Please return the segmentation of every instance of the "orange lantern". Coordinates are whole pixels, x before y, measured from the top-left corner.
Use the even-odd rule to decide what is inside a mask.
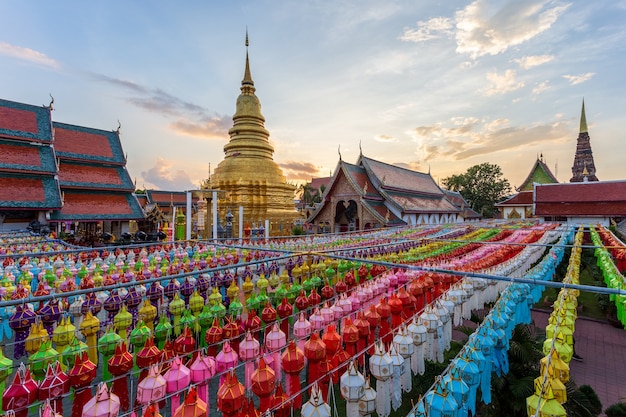
[[[286,374],[286,381],[288,393],[291,396],[299,392],[300,388],[300,379],[299,374],[304,369],[305,363],[305,357],[303,351],[295,344],[293,339],[289,341],[289,342],[285,350],[282,355],[282,360],[283,368]],[[298,394],[294,399],[294,406],[298,409],[301,405],[301,396]]]
[[[271,368],[266,365],[265,360],[261,357],[259,361],[259,366],[252,374],[251,378],[252,384],[251,386],[252,392],[260,398],[260,402],[259,411],[263,413],[270,407],[270,397],[273,392],[276,381],[275,373]]]
[[[217,407],[222,412],[225,417],[233,417],[242,409],[245,391],[244,387],[238,380],[236,374],[232,371],[230,371],[225,374],[224,380],[218,389],[217,396]]]
[[[309,339],[304,345],[304,355],[309,360],[308,371],[308,384],[310,385],[320,377],[320,363],[326,356],[326,346],[319,336],[317,332],[314,332]]]
[[[376,310],[380,316],[381,319],[380,324],[380,329],[378,337],[382,339],[384,344],[389,344],[392,339],[391,330],[389,320],[391,316],[391,308],[387,302],[387,298],[383,297],[376,306]]]
[[[211,356],[215,356],[217,353],[217,344],[222,341],[223,337],[223,330],[219,322],[219,318],[214,318],[212,325],[205,333],[205,341],[208,346],[207,353]]]

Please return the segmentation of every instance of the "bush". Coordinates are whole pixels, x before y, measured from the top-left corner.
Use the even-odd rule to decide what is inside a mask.
[[[605,410],[606,417],[626,417],[626,403],[621,402],[612,405]]]
[[[591,414],[596,416],[602,413],[602,404],[594,389],[588,385],[581,385],[578,390],[587,397],[589,404],[589,410]]]
[[[305,233],[303,227],[299,226],[294,226],[291,231],[292,232],[291,234],[295,236],[296,235],[304,235]]]

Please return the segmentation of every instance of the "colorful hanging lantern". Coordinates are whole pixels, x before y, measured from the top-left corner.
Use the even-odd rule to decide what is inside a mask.
[[[117,328],[118,333],[122,339],[126,339],[128,337],[127,333],[127,329],[132,326],[132,314],[127,311],[126,305],[123,304],[121,308],[114,318],[114,323],[116,330]]]
[[[218,318],[214,318],[212,326],[206,331],[205,336],[205,340],[208,347],[207,350],[210,356],[215,356],[217,352],[217,344],[222,341],[223,335],[223,331]]]
[[[263,358],[260,358],[258,368],[253,373],[251,377],[252,384],[251,385],[252,392],[260,398],[260,402],[259,411],[263,413],[270,407],[270,397],[274,390],[276,379],[275,372],[267,366]]]
[[[97,337],[100,327],[100,323],[99,319],[92,314],[91,310],[88,310],[85,315],[80,327],[81,333],[85,336],[87,343],[88,355],[90,360],[93,364],[97,366],[98,362]]]
[[[169,304],[169,313],[173,316],[174,322],[173,331],[175,336],[179,336],[182,330],[180,324],[180,320],[182,315],[186,308],[185,303],[179,296],[178,292],[175,292],[172,300]]]
[[[133,367],[133,356],[127,351],[126,341],[120,341],[116,346],[114,354],[107,362],[108,370],[115,378],[113,382],[111,391],[115,393],[119,397],[121,409],[124,411],[128,410],[130,404],[128,386],[129,381],[126,375]]]
[[[155,328],[154,335],[155,340],[157,343],[159,349],[163,349],[166,340],[172,335],[173,331],[173,327],[170,322],[166,314],[161,314],[160,319],[159,317],[159,322]]]
[[[216,373],[217,369],[215,359],[211,356],[207,356],[203,350],[201,350],[193,363],[189,366],[191,380],[193,384],[198,384],[197,391],[200,399],[209,405],[209,392],[208,387],[209,381]]]
[[[72,410],[72,417],[80,417],[84,405],[92,398],[91,385],[96,376],[97,368],[95,364],[88,358],[87,352],[83,352],[81,355],[76,357],[74,365],[67,373],[69,378],[70,384],[74,389],[74,400]]]
[[[40,380],[44,378],[47,367],[59,359],[59,355],[57,351],[52,348],[52,344],[50,340],[47,340],[40,345],[39,351],[29,357],[29,364],[30,368],[35,379]]]
[[[18,359],[25,354],[25,341],[28,335],[30,327],[35,323],[37,316],[30,308],[28,304],[18,305],[15,308],[15,312],[9,319],[9,326],[15,331],[14,359]]]
[[[358,371],[356,363],[354,360],[349,363],[348,369],[345,373],[341,375],[340,382],[340,391],[342,396],[346,401],[346,417],[359,417],[359,401],[363,394],[365,383],[365,379],[362,374]]]
[[[427,336],[427,328],[423,325],[421,320],[415,317],[407,329],[413,340],[414,348],[411,358],[411,367],[413,375],[417,375],[418,374],[423,375],[425,371],[424,356],[424,349]]]
[[[260,346],[259,341],[253,338],[251,333],[247,332],[244,340],[240,343],[239,348],[239,355],[242,361],[245,361],[245,380],[244,380],[246,389],[249,389],[251,385],[251,376],[254,370],[254,364],[253,360],[257,358],[260,352]]]
[[[363,394],[360,398],[358,404],[358,412],[361,417],[371,417],[372,413],[376,412],[376,398],[377,394],[375,390],[371,387],[369,377],[365,380],[365,384]]]
[[[185,326],[181,335],[177,338],[174,343],[176,354],[183,356],[193,353],[196,345],[195,340],[189,327]]]
[[[29,334],[25,341],[25,349],[27,353],[31,356],[38,352],[43,342],[49,339],[49,335],[47,330],[43,326],[43,325],[38,318],[31,326]]]
[[[135,360],[136,366],[140,368],[141,372],[139,378],[139,382],[147,376],[149,368],[153,365],[157,364],[161,361],[162,353],[154,344],[154,339],[150,336],[146,341],[146,342],[143,348],[137,352],[135,356]]]
[[[289,332],[289,322],[288,318],[293,314],[293,308],[292,304],[287,301],[289,300],[285,297],[283,297],[281,303],[277,308],[277,313],[280,320],[280,327],[283,333],[287,335]]]
[[[45,379],[40,383],[38,391],[38,399],[41,401],[47,401],[51,403],[56,412],[63,414],[63,402],[62,396],[70,391],[69,377],[62,370],[59,362],[58,361],[53,364],[49,365],[47,369]]]
[[[222,349],[215,358],[216,365],[216,369],[218,373],[222,373],[233,368],[235,368],[238,362],[238,354],[231,347],[230,342],[224,342]],[[225,377],[223,374],[220,379],[220,383],[222,383]]]
[[[3,392],[2,399],[2,406],[4,411],[12,410],[15,414],[16,417],[27,417],[28,413],[28,406],[34,402],[37,399],[38,391],[37,383],[31,377],[29,369],[21,362],[14,376],[13,382],[6,391]]]
[[[203,417],[207,415],[208,406],[207,403],[200,398],[199,397],[194,387],[192,386],[189,391],[185,398],[184,402],[177,408],[173,414],[173,417]]]
[[[154,321],[157,316],[157,309],[151,302],[147,297],[143,302],[142,306],[139,310],[139,319],[152,331],[154,331]]]
[[[459,403],[455,399],[453,395],[445,388],[441,382],[435,384],[434,388],[426,393],[424,397],[424,402],[429,408],[427,415],[443,415],[456,416],[460,407]]]
[[[49,401],[45,401],[42,406],[40,410],[40,416],[43,417],[63,417],[63,415],[55,411],[55,410]]]
[[[370,327],[370,331],[369,335],[368,342],[367,341],[368,346],[372,346],[376,337],[376,330],[380,327],[381,323],[381,316],[377,311],[375,305],[370,305],[369,310],[365,312],[364,318],[368,321]],[[371,356],[374,352],[374,348],[372,347],[368,349],[368,352]]]
[[[160,373],[158,365],[151,365],[148,371],[148,375],[140,381],[137,387],[137,394],[136,401],[140,404],[146,406],[151,403],[156,403],[164,398],[166,394],[166,382],[164,378]]]
[[[287,391],[290,396],[292,396],[299,392],[300,388],[300,379],[299,374],[304,369],[305,363],[305,357],[303,351],[295,344],[293,339],[288,343],[286,348],[282,355],[282,361],[284,370],[286,374],[286,381]],[[294,403],[294,406],[298,408],[301,404],[301,396],[299,394],[293,399]]]
[[[8,377],[12,374],[13,362],[8,358],[4,356],[2,347],[0,347],[0,393],[4,393]],[[0,397],[0,409],[2,409],[2,397]]]
[[[117,417],[120,409],[120,400],[116,394],[110,393],[105,383],[101,382],[96,391],[96,395],[85,404],[82,413],[82,417]]]
[[[234,417],[242,408],[245,395],[245,390],[242,384],[238,380],[236,374],[232,371],[230,371],[225,374],[225,378],[220,384],[217,394],[217,407],[223,413],[224,417]]]
[[[310,385],[317,380],[321,376],[320,371],[320,363],[326,356],[326,346],[319,336],[317,332],[314,332],[304,346],[304,356],[309,360],[308,369],[308,384]]]
[[[312,329],[312,325],[307,319],[304,312],[301,312],[298,319],[294,324],[293,329],[293,334],[295,338],[299,341],[297,343],[299,348],[302,350],[304,349],[304,345],[306,341],[305,339],[311,335]]]
[[[233,350],[237,351],[239,347],[239,337],[242,331],[238,322],[231,317],[226,319],[226,323],[223,328],[223,340],[228,340]],[[256,336],[258,339],[258,329],[260,329],[260,320],[257,316],[254,321],[258,324]],[[254,337],[256,332],[252,331]]]
[[[360,331],[352,322],[351,318],[346,318],[344,322],[342,333],[342,340],[345,346],[345,350],[351,357],[355,357],[357,353],[357,343],[359,339],[360,335]]]
[[[163,376],[166,382],[166,391],[168,395],[173,394],[171,397],[171,405],[172,415],[174,415],[180,404],[180,392],[187,387],[188,387],[191,382],[190,369],[185,366],[181,361],[180,357],[176,356],[171,362],[170,368],[167,371]]]
[[[413,339],[408,336],[405,326],[401,325],[398,332],[394,337],[393,342],[397,352],[403,357],[403,362],[401,372],[401,379],[402,390],[405,392],[410,392],[412,388],[411,370],[410,363],[410,359],[414,351]]]
[[[357,316],[353,323],[357,327],[359,334],[356,348],[358,352],[364,352],[368,341],[371,329],[370,328],[369,323],[365,318],[365,314],[361,311],[357,313]],[[364,353],[361,353],[358,358],[359,367],[364,365]]]

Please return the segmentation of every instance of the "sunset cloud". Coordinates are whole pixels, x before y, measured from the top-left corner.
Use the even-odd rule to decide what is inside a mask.
[[[283,170],[284,175],[286,176],[288,180],[311,180],[311,178],[319,177],[319,169],[320,168],[309,162],[303,161],[286,161],[286,162],[277,163]]]
[[[188,190],[196,187],[193,183],[190,176],[183,170],[179,169],[173,169],[173,164],[169,161],[161,157],[157,157],[156,161],[154,166],[146,171],[141,172],[142,179],[147,183],[154,185],[157,189],[164,190]]]
[[[577,75],[563,75],[563,78],[567,79],[570,83],[571,85],[575,85],[580,84],[592,78],[595,74],[596,73],[590,72],[586,72],[588,73]]]
[[[528,69],[542,65],[551,61],[555,58],[553,55],[536,55],[532,56],[525,56],[521,58],[512,60],[516,63],[523,69]]]
[[[524,86],[524,81],[517,81],[516,76],[516,71],[509,69],[502,74],[494,73],[487,73],[486,77],[489,82],[489,86],[485,89],[482,90],[482,93],[487,96],[498,94],[502,94],[514,91]]]
[[[32,49],[14,45],[4,42],[0,42],[0,54],[9,56],[20,60],[55,69],[61,68],[61,64],[57,61],[49,57],[45,54]]]

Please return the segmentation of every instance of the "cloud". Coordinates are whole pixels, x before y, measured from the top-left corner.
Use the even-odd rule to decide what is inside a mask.
[[[451,123],[440,123],[429,126],[420,126],[413,129],[410,133],[417,145],[418,152],[424,161],[428,161],[434,158],[441,160],[458,161],[477,156],[491,154],[501,151],[510,151],[537,143],[556,142],[565,142],[571,134],[566,122],[560,121],[528,127],[510,126],[509,119],[479,120],[472,118],[463,118],[468,122],[460,125],[455,122],[458,118],[453,118]]]
[[[51,68],[56,69],[60,68],[61,64],[57,61],[40,52],[36,51],[32,49],[9,44],[5,42],[0,42],[0,54],[6,55],[15,58]]]
[[[525,69],[529,69],[538,66],[542,65],[551,61],[555,58],[553,55],[537,55],[533,56],[527,56],[517,59],[512,60],[517,63],[521,68]]]
[[[497,55],[511,47],[524,43],[550,28],[560,15],[567,10],[570,4],[558,4],[553,1],[540,0],[526,1],[511,0],[500,6],[493,5],[487,0],[477,0],[456,13],[456,29],[457,53],[467,54],[474,59],[484,55]]]
[[[487,96],[498,94],[502,94],[516,90],[524,86],[524,81],[516,81],[516,71],[509,69],[502,74],[492,73],[488,73],[486,77],[490,84],[486,89],[482,90],[482,93]]]
[[[379,142],[389,143],[390,142],[395,142],[397,139],[394,137],[389,135],[383,134],[379,134],[374,137],[375,140]]]
[[[551,87],[548,85],[549,83],[547,80],[540,83],[532,89],[532,93],[536,95],[541,93],[549,89]]]
[[[132,94],[124,100],[142,109],[171,118],[177,118],[168,127],[180,134],[196,137],[212,139],[223,139],[228,138],[228,130],[232,123],[230,116],[213,113],[201,106],[188,102],[170,94],[159,88],[149,88],[138,84],[132,81],[114,78],[101,74],[91,74],[95,79],[118,87]]]
[[[453,19],[442,17],[436,17],[426,21],[417,21],[417,29],[413,29],[405,28],[404,32],[400,38],[402,41],[415,42],[417,43],[440,38],[443,36],[450,37],[453,33]]]
[[[576,85],[584,82],[592,78],[595,74],[596,73],[591,72],[586,72],[588,73],[577,75],[563,75],[563,78],[567,79],[570,83],[572,85]]]
[[[309,180],[314,177],[319,176],[319,169],[320,168],[309,162],[301,161],[288,161],[277,164],[283,169],[284,173],[288,180]]]
[[[154,185],[157,189],[166,190],[187,190],[196,187],[191,180],[190,176],[183,170],[172,170],[172,163],[161,157],[157,157],[155,165],[146,171],[141,171],[141,176],[144,181]]]

